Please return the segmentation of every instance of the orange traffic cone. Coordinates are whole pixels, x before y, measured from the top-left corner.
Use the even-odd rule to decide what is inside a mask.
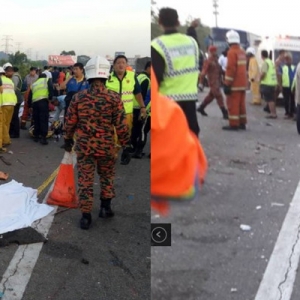
[[[68,152],[65,152],[63,159],[60,166],[53,190],[51,192],[47,200],[47,204],[51,205],[55,205],[70,208],[78,208],[78,199],[76,195],[76,189],[75,187],[74,172],[72,154]]]

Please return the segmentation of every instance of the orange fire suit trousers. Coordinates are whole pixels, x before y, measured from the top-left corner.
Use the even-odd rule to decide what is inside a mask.
[[[202,104],[205,106],[206,106],[212,102],[215,98],[217,101],[217,103],[220,108],[223,108],[224,106],[224,101],[222,93],[220,89],[221,88],[213,88],[211,87],[209,92],[207,96],[205,98]]]
[[[229,126],[236,127],[247,124],[246,111],[246,105],[245,101],[246,97],[246,92],[244,91],[234,91],[229,95],[227,95],[227,106],[228,110]]]

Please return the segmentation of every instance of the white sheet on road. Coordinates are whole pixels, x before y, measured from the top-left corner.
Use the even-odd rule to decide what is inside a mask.
[[[37,190],[28,187],[24,187],[22,183],[19,183],[14,180],[6,184],[0,185],[0,234],[31,226],[33,222],[46,216],[51,212],[54,208],[46,204],[39,204],[37,196]]]

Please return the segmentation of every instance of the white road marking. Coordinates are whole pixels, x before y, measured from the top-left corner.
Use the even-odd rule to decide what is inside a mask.
[[[299,182],[283,224],[273,251],[256,296],[254,300],[288,300],[291,298],[298,267],[300,254],[300,182]]]
[[[34,243],[36,244],[23,245],[19,246],[2,278],[0,285],[0,292],[5,293],[0,300],[20,300],[23,296],[41,251],[44,244],[42,243]],[[54,209],[49,215],[33,224],[33,228],[42,233],[46,238],[50,229],[56,213],[58,207],[54,205]],[[43,201],[44,204],[47,199],[50,192],[52,191],[55,181],[54,181],[50,187]],[[75,167],[77,157],[73,156],[73,164]]]

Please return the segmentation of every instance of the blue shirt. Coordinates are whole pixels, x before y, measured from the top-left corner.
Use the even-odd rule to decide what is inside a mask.
[[[145,106],[147,106],[151,100],[151,91],[150,88],[147,92],[144,102]]]
[[[67,92],[76,92],[76,93],[80,91],[88,89],[89,86],[88,81],[85,80],[78,82],[77,81],[75,78],[71,78],[67,84],[66,86],[67,90]]]

